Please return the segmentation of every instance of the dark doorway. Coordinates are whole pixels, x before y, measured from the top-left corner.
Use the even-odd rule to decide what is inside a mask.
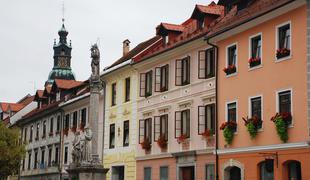
[[[230,171],[230,179],[228,180],[241,180],[241,172],[240,168],[239,168],[235,166],[231,168]]]
[[[115,166],[113,167],[112,168],[112,180],[124,180],[124,166]]]
[[[185,167],[180,167],[179,178],[179,180],[195,180],[195,167],[193,166],[187,166]]]

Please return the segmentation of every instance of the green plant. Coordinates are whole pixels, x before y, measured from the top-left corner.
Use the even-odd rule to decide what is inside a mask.
[[[257,129],[253,123],[248,123],[246,126],[249,133],[251,137],[251,139],[254,139],[256,137],[257,133]]]
[[[222,123],[222,125],[220,126],[220,130],[223,130],[223,135],[227,144],[231,144],[234,136],[234,131],[237,125],[235,121],[229,121]]]
[[[278,113],[270,119],[275,123],[275,125],[277,132],[278,135],[283,142],[287,142],[288,138],[288,129],[289,121],[291,121],[291,114],[288,112],[284,112],[286,113]]]
[[[251,118],[241,118],[244,120],[245,124],[246,128],[247,126],[247,131],[249,132],[251,139],[254,139],[256,136],[258,132],[259,126],[260,125],[262,124],[262,120],[255,115]]]

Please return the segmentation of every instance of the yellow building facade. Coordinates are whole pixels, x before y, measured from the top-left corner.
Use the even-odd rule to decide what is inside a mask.
[[[105,106],[105,110],[104,155],[103,162],[105,168],[109,168],[109,171],[107,175],[107,179],[117,179],[136,180],[136,168],[135,151],[137,140],[136,141],[137,133],[137,105],[136,101],[137,97],[137,74],[134,69],[130,65],[130,60],[128,60],[115,67],[105,70],[102,76],[102,79],[105,83],[106,95]]]

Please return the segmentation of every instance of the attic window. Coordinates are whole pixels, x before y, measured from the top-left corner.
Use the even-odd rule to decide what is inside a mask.
[[[170,36],[166,35],[164,36],[163,37],[163,44],[166,45],[169,43],[169,37]]]
[[[205,23],[203,19],[199,20],[197,20],[197,29],[203,29],[205,27]]]

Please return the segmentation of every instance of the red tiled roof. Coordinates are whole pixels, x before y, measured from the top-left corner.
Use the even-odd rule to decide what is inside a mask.
[[[163,28],[169,31],[183,32],[185,28],[184,26],[180,25],[166,23],[162,23],[156,28]]]
[[[44,105],[40,108],[39,109],[35,109],[31,111],[22,117],[22,119],[29,118],[34,116],[42,112],[52,108],[57,107],[60,102],[56,102],[51,104],[45,105]]]
[[[3,112],[7,112],[8,110],[9,105],[10,103],[1,102],[0,105]]]
[[[109,69],[128,60],[132,58],[140,53],[160,39],[160,36],[155,36],[137,45],[136,47],[131,50],[125,55],[116,61],[111,65],[105,68],[105,69]]]
[[[219,16],[223,14],[224,10],[224,7],[222,6],[216,5],[213,1],[211,4],[207,6],[201,5],[196,5],[196,7],[194,7],[202,13],[208,14],[217,15]]]
[[[23,99],[18,102],[18,103],[22,104],[26,106],[27,105],[33,101],[35,96],[27,95],[27,96],[23,98]]]
[[[56,85],[59,89],[69,89],[77,87],[83,84],[83,81],[67,80],[59,79],[55,79],[53,86],[55,83]]]
[[[21,110],[21,109],[25,107],[25,106],[26,105],[22,104],[13,103],[9,105],[10,110],[13,112],[17,112]]]

